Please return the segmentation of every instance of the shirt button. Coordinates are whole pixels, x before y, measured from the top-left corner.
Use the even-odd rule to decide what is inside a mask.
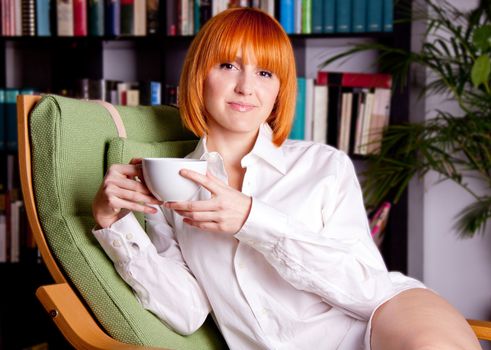
[[[113,240],[112,245],[117,248],[121,247],[121,245],[122,245],[120,240]]]
[[[131,233],[127,233],[125,237],[126,237],[127,240],[131,240],[133,238],[133,234]]]

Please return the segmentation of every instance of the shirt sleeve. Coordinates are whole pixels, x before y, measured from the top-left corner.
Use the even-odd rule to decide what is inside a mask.
[[[173,228],[169,226],[161,209],[156,214],[146,216],[148,236],[131,212],[112,224],[109,228],[93,230],[94,235],[106,253],[113,262],[116,269],[125,282],[129,284],[143,307],[155,314],[159,319],[178,333],[187,335],[195,331],[202,325],[210,310],[208,301],[203,291],[185,263],[174,235]]]
[[[296,288],[317,294],[329,305],[339,308],[351,316],[367,322],[378,306],[402,291],[411,288],[424,287],[423,283],[396,272],[388,272],[381,256],[369,233],[369,227],[363,202],[361,190],[352,163],[344,153],[338,163],[337,177],[322,208],[323,228],[321,232],[312,232],[301,222],[261,201],[254,198],[249,217],[240,231],[236,234],[236,238],[262,253],[266,259],[278,272],[286,280]]]

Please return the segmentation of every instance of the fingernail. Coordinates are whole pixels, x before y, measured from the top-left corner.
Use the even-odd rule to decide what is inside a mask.
[[[187,175],[188,173],[188,171],[184,169],[181,169],[180,172],[181,175]]]

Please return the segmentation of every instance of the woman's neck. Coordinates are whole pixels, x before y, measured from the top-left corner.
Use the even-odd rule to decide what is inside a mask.
[[[243,157],[251,151],[255,143],[257,137],[257,133],[248,136],[244,135],[216,133],[211,132],[207,136],[207,148],[209,152],[218,152],[223,158],[226,168],[239,168]]]

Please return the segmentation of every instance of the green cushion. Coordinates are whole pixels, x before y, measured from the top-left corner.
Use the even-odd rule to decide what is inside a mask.
[[[158,157],[183,157],[193,151],[197,144],[197,140],[168,141],[154,142],[144,142],[132,140],[125,138],[118,137],[109,141],[107,152],[107,167],[113,164],[126,164],[133,158]],[[144,223],[143,214],[139,213],[134,214],[142,226]]]
[[[131,290],[119,276],[113,266],[91,233],[94,222],[91,213],[91,203],[102,180],[107,163],[106,154],[108,143],[117,136],[116,128],[108,113],[101,105],[88,101],[83,101],[51,95],[43,97],[31,113],[30,128],[32,147],[33,183],[39,218],[50,248],[67,276],[105,330],[115,339],[127,343],[176,349],[226,349],[226,345],[213,322],[209,319],[201,329],[191,336],[181,336],[171,331],[152,314],[141,307]],[[127,131],[128,139],[143,142],[195,140],[194,136],[184,129],[176,109],[168,106],[148,107],[129,107],[117,106]]]

